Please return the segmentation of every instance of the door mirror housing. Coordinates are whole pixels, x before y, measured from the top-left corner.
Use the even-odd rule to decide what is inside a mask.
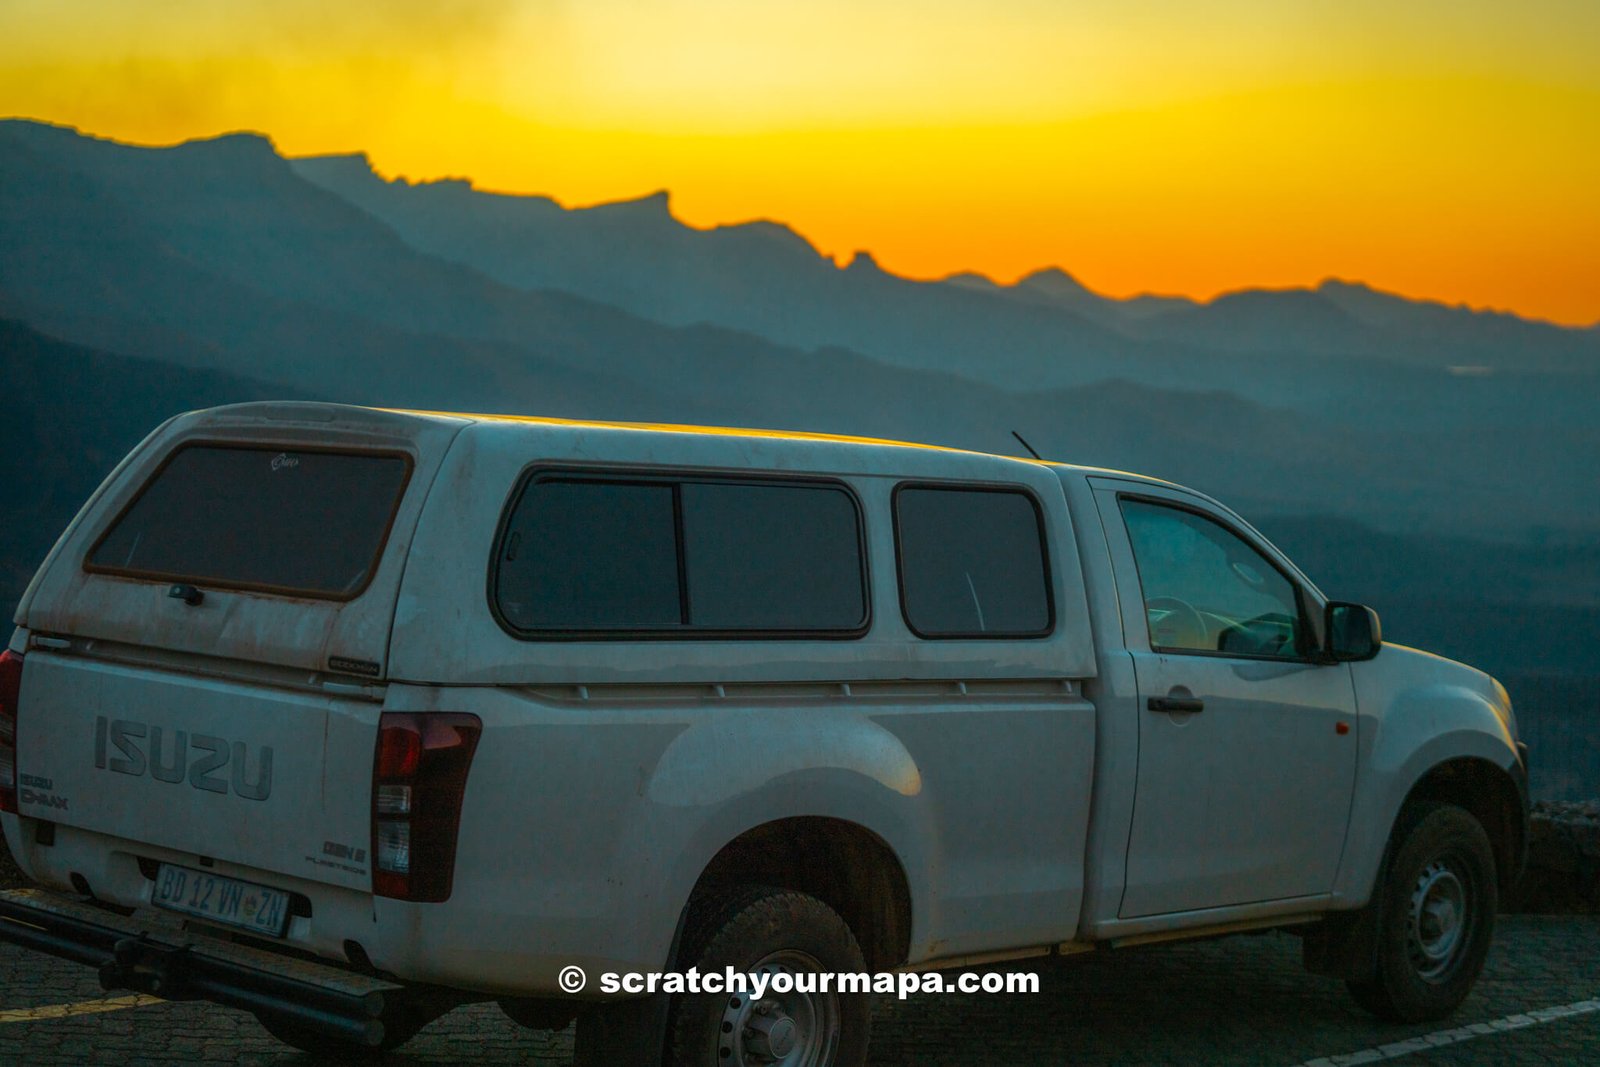
[[[1382,647],[1381,623],[1375,610],[1365,605],[1346,602],[1329,602],[1325,610],[1325,652],[1332,662],[1364,661],[1374,658]]]

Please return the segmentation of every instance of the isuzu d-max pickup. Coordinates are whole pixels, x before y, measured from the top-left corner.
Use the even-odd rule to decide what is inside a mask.
[[[1345,980],[1361,1005],[1394,1020],[1434,1019],[1459,1005],[1484,964],[1499,896],[1520,874],[1527,831],[1526,761],[1505,689],[1475,669],[1383,641],[1371,609],[1330,599],[1244,520],[1202,493],[1132,474],[929,447],[803,434],[376,410],[315,403],[258,403],[191,412],[164,423],[118,465],[61,536],[23,596],[0,668],[0,825],[19,865],[40,887],[0,895],[0,938],[97,966],[104,985],[231,1004],[298,1048],[392,1048],[453,1004],[494,999],[519,1023],[557,1029],[575,1018],[584,1063],[856,1065],[867,1055],[868,1002],[850,992],[624,994],[598,974],[917,972],[1266,928],[1298,931],[1309,970]]]

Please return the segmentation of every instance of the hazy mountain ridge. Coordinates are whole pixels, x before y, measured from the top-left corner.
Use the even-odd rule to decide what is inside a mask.
[[[1552,475],[1582,475],[1600,455],[1592,406],[1565,376],[1531,374],[1452,378],[1429,368],[1368,355],[1276,364],[1272,353],[1138,343],[1047,301],[1100,301],[1063,272],[1042,272],[1013,287],[913,282],[888,274],[863,255],[841,270],[788,229],[765,222],[698,232],[673,220],[664,195],[573,212],[541,199],[478,194],[462,181],[414,187],[377,180],[362,158],[286,162],[263,137],[236,135],[164,149],[131,148],[36,123],[0,122],[0,310],[61,338],[113,351],[227,371],[332,399],[382,404],[833,430],[1008,451],[1016,428],[1049,456],[1170,475],[1256,511],[1335,513],[1391,530],[1446,528],[1470,535],[1576,537],[1600,527],[1600,499],[1551,492],[1525,475],[1534,460]],[[668,327],[628,308],[550,288],[518,287],[416,246],[424,229],[441,242],[458,228],[461,257],[493,235],[507,261],[551,272],[570,260],[572,277],[525,274],[521,282],[636,277],[644,295],[610,292],[622,304],[680,293],[709,305],[736,303],[750,292],[791,318],[820,317],[839,301],[843,320],[866,325],[867,341],[888,346],[910,329],[933,334],[965,363],[955,370],[902,349],[894,361],[831,344],[807,349],[718,323]],[[1221,308],[1269,323],[1313,305],[1329,321],[1370,329],[1322,293],[1251,294]],[[1045,337],[1068,387],[1021,375]],[[699,262],[739,276],[743,289],[696,294]],[[350,200],[302,177],[307,168],[346,172],[361,196]],[[1217,308],[1170,301],[1140,306],[1141,324]],[[1299,402],[1280,405],[1252,388],[1275,373]],[[1367,316],[1410,314],[1379,299]],[[1195,385],[1223,376],[1232,387]],[[1086,354],[1065,339],[1088,338]]]
[[[1384,358],[1439,370],[1489,360],[1504,371],[1600,374],[1600,347],[1590,331],[1383,293],[1363,285],[1329,279],[1314,289],[1243,290],[1203,303],[1178,297],[1141,296],[1122,301],[1095,294],[1059,268],[1045,268],[1007,287],[970,272],[935,282],[917,282],[883,272],[869,256],[859,255],[842,271],[795,232],[777,223],[756,222],[698,230],[673,219],[667,194],[571,210],[546,197],[480,192],[461,179],[416,183],[378,178],[364,155],[293,159],[295,171],[372,212],[419,248],[475,267],[512,286],[564,288],[669,324],[706,321],[735,326],[804,348],[836,343],[896,363],[913,341],[929,342],[921,363],[994,381],[1013,364],[986,373],[975,360],[940,343],[940,332],[914,314],[955,289],[984,301],[963,310],[997,328],[1022,305],[1053,310],[1067,317],[1025,320],[998,332],[1027,353],[1036,384],[1073,384],[1106,360],[1165,362],[1198,349],[1229,353],[1262,352],[1313,359],[1329,355]],[[1075,343],[1070,361],[1056,360],[1030,329],[1061,331],[1055,341]],[[947,325],[941,308],[933,308],[934,324]],[[898,324],[900,333],[885,329],[881,319]]]
[[[956,293],[889,275],[863,256],[842,270],[792,231],[767,221],[695,231],[672,218],[665,194],[569,211],[547,199],[480,193],[460,181],[408,185],[376,179],[362,156],[291,161],[296,172],[368,211],[421,251],[472,267],[504,284],[528,290],[558,289],[615,306],[667,326],[709,323],[749,332],[800,350],[846,347],[893,365],[959,374],[1003,388],[1060,387],[1117,375],[1123,365],[1123,348],[1140,345],[1050,305],[1018,306],[971,293]],[[1020,345],[996,345],[996,337],[1016,336],[1027,319],[1037,320]],[[1072,360],[1058,359],[1063,339],[1071,344]],[[1035,342],[1045,333],[1056,339],[1046,351]]]
[[[938,280],[938,284],[968,288],[1021,301],[1060,306],[1112,327],[1122,327],[1161,313],[1197,306],[1197,302],[1187,297],[1143,294],[1128,298],[1111,298],[1095,292],[1060,267],[1049,267],[1032,272],[1010,285],[1003,285],[980,273],[960,272]]]

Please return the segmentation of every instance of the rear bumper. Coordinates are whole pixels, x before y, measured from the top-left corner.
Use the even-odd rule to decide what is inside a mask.
[[[103,988],[136,990],[171,1000],[203,999],[305,1027],[362,1046],[375,1047],[384,1041],[387,1022],[405,999],[406,987],[393,982],[205,936],[178,927],[118,914],[45,889],[0,891],[0,940],[98,968]]]

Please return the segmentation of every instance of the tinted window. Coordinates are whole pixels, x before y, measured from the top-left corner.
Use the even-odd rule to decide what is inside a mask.
[[[691,623],[698,627],[737,629],[808,630],[852,630],[864,623],[865,609],[856,508],[848,494],[834,488],[691,482],[682,486],[684,542]]]
[[[1156,648],[1290,658],[1299,657],[1301,623],[1294,585],[1251,545],[1219,523],[1189,511],[1140,501],[1124,500],[1120,503],[1139,574],[1152,646]]]
[[[499,607],[507,622],[516,629],[652,629],[682,624],[672,486],[588,481],[537,481],[528,486],[504,540],[498,577]]]
[[[201,585],[255,588],[334,598],[350,597],[364,588],[381,551],[410,470],[409,460],[400,456],[194,445],[176,450],[92,550],[86,564],[92,570]]]
[[[515,506],[502,539],[495,591],[502,618],[517,631],[684,633],[693,631],[852,632],[864,626],[867,614],[858,509],[849,493],[830,486],[726,481],[653,481],[544,476],[531,481]]]
[[[922,636],[1031,636],[1048,632],[1052,622],[1041,518],[1031,498],[1022,492],[1007,491],[905,488],[896,493],[895,504],[904,609],[908,625]]]

